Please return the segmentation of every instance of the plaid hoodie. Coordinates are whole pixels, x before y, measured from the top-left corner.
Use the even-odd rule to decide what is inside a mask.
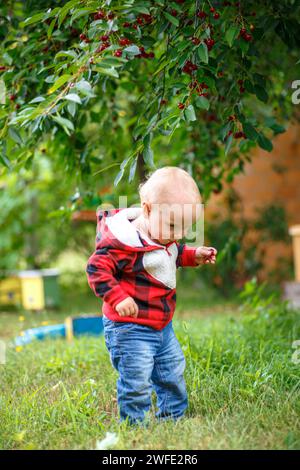
[[[149,238],[141,234],[130,221],[140,216],[142,209],[138,207],[124,209],[100,210],[97,214],[97,231],[95,243],[96,249],[88,260],[86,271],[89,285],[97,297],[103,299],[102,313],[112,321],[133,322],[149,326],[157,330],[164,328],[172,319],[176,303],[176,268],[188,266],[198,266],[195,260],[195,253],[196,249],[175,241],[163,246],[155,243]],[[138,314],[137,318],[129,316],[120,317],[115,309],[116,305],[129,296],[134,299],[138,307]]]

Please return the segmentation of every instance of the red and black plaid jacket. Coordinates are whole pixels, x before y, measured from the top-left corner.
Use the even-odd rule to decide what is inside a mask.
[[[195,253],[196,249],[175,241],[164,246],[155,243],[147,237],[143,236],[130,221],[136,218],[141,212],[141,208],[134,207],[124,209],[102,210],[97,213],[97,224],[96,249],[89,259],[86,268],[88,282],[95,295],[103,299],[102,311],[105,316],[114,321],[133,322],[149,326],[160,331],[172,320],[176,303],[176,268],[187,266],[198,266],[195,260]],[[138,307],[138,314],[136,318],[129,316],[120,317],[115,309],[116,305],[129,296],[134,299]]]

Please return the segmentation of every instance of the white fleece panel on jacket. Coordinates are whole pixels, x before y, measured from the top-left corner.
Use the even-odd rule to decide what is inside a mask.
[[[178,250],[175,242],[168,246],[168,251],[167,248],[145,252],[143,256],[143,266],[148,273],[166,286],[172,289],[176,287],[176,262],[178,254]],[[106,224],[113,235],[121,242],[132,247],[141,247],[143,246],[140,240],[137,229],[129,222],[139,216],[142,212],[142,208],[138,207],[128,208],[122,210],[113,216],[106,219]],[[142,237],[149,243],[158,246],[163,246],[156,243],[140,232]]]

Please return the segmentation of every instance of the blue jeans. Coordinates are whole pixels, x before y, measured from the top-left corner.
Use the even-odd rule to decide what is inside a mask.
[[[172,321],[161,330],[156,330],[148,326],[127,322],[115,322],[103,316],[105,342],[110,355],[110,359],[113,366],[119,373],[117,384],[117,398],[120,415],[120,422],[127,419],[130,424],[142,423],[146,414],[151,408],[151,399],[152,391],[156,391],[158,410],[155,416],[162,421],[169,418],[176,419],[183,416],[188,404],[185,380],[184,381],[185,357],[173,329]]]

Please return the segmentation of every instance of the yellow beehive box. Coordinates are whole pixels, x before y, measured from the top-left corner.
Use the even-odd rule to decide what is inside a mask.
[[[21,283],[21,293],[22,303],[23,307],[27,310],[42,310],[45,306],[43,279],[40,271],[36,271],[21,271],[18,273]]]
[[[11,276],[0,281],[0,305],[15,305],[21,303],[22,298],[21,281],[18,276]]]

